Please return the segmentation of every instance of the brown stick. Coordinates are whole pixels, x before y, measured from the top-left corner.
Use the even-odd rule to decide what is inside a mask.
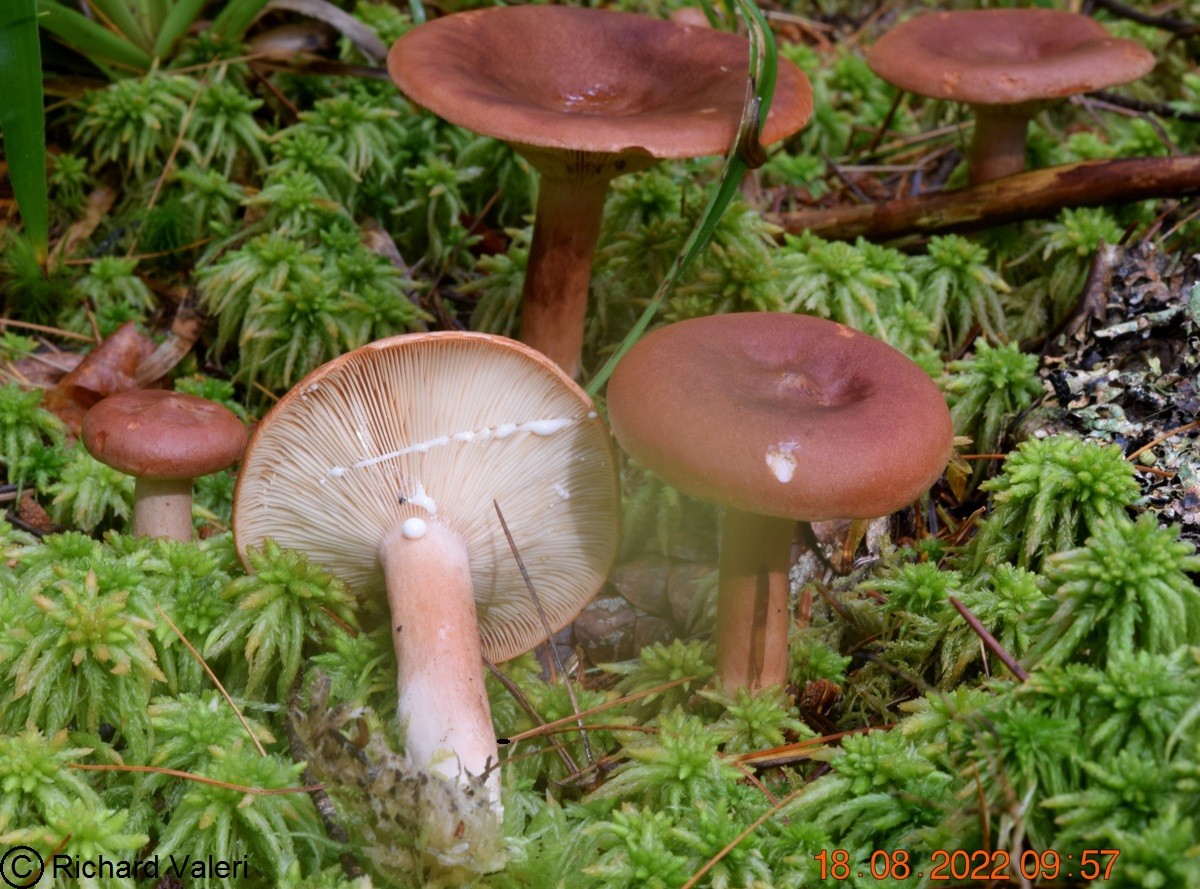
[[[1027,172],[959,190],[896,199],[880,203],[829,208],[768,215],[769,219],[791,233],[807,231],[825,239],[850,239],[860,236],[875,239],[895,238],[907,234],[966,230],[990,227],[1021,220],[1051,216],[1062,209],[1134,202],[1154,198],[1183,198],[1200,194],[1200,155],[1089,161]]]
[[[986,648],[994,654],[1010,671],[1022,683],[1028,679],[1028,674],[982,624],[979,620],[964,604],[951,595],[949,601],[980,639]]]

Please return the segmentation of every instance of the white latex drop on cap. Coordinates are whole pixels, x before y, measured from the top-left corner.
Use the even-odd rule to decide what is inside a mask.
[[[795,452],[798,448],[795,442],[789,441],[773,445],[768,449],[765,460],[768,466],[778,481],[785,484],[791,481],[799,461]]]

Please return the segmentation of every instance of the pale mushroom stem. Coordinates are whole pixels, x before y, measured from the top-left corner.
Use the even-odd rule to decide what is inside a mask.
[[[420,768],[429,768],[465,785],[466,774],[477,776],[487,773],[486,786],[494,805],[499,808],[500,790],[497,747],[483,676],[481,647],[466,545],[460,535],[434,519],[395,528],[381,543],[380,556],[386,580],[397,663],[398,720],[405,729],[405,748],[409,759]]]
[[[1025,169],[1027,132],[1031,115],[1028,109],[1022,105],[1015,106],[995,105],[976,105],[972,107],[975,117],[974,134],[971,143],[969,161],[970,170],[969,181],[971,185],[977,185],[1021,172]]]
[[[572,378],[578,378],[593,255],[599,234],[609,177],[583,179],[557,177],[543,174],[540,180],[535,222],[524,287],[520,339],[549,357]]]
[[[788,599],[791,544],[796,526],[796,520],[764,516],[727,508],[723,519],[720,557],[716,631],[718,680],[725,693],[732,694],[742,688],[756,692],[768,686],[783,684],[787,681],[789,616]]]
[[[134,537],[156,537],[189,542],[192,537],[192,519],[191,515],[193,479],[151,479],[138,477],[135,482],[132,527]]]

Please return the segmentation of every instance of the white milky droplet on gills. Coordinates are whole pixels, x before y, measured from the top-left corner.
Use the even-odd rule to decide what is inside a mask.
[[[560,431],[570,425],[575,421],[570,418],[560,418],[556,419],[533,421],[523,424],[520,428],[524,431],[528,431],[540,436],[548,436]]]
[[[570,493],[564,484],[555,484],[553,489],[558,496],[563,500],[568,500],[570,497]]]
[[[426,534],[428,529],[425,521],[419,518],[414,517],[406,520],[402,526],[402,532],[406,539],[422,539]]]
[[[793,441],[786,441],[769,447],[765,457],[766,463],[776,478],[782,483],[787,483],[791,481],[798,463],[798,458],[796,452],[799,446]]]
[[[406,497],[407,501],[414,505],[426,510],[432,516],[436,516],[438,509],[436,501],[428,495],[420,482],[417,482],[415,493]]]
[[[494,427],[463,431],[411,444],[396,450],[359,460],[353,464],[353,469],[364,469],[409,454],[424,454],[435,448],[446,446],[452,442],[484,442],[490,439],[505,440],[525,431],[539,436],[550,436],[578,422],[577,416],[542,420],[535,420],[522,423],[503,423]],[[364,452],[371,450],[366,430],[360,426],[357,437]],[[335,467],[327,473],[331,478],[341,478],[348,470],[344,467]],[[597,416],[596,412],[589,412],[588,417],[594,420]]]

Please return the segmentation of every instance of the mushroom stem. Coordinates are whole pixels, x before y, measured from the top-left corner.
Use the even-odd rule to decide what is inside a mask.
[[[789,617],[788,600],[791,544],[796,526],[795,520],[753,514],[730,507],[725,510],[722,529],[717,608],[717,675],[721,687],[728,695],[743,687],[754,693],[768,686],[785,684],[787,678]]]
[[[1029,108],[1025,104],[1015,105],[973,105],[972,109],[975,116],[974,132],[969,153],[969,185],[977,185],[1022,172],[1025,168],[1026,145],[1028,124],[1031,116]]]
[[[466,544],[459,534],[436,520],[412,519],[390,532],[381,543],[380,556],[386,580],[397,663],[398,719],[405,728],[405,748],[409,759],[419,767],[438,772],[463,785],[467,774],[478,776],[487,772],[486,787],[497,809],[500,795],[497,746],[483,679],[482,658]]]
[[[524,287],[520,339],[549,357],[572,378],[578,378],[593,254],[599,234],[608,181],[608,177],[567,178],[543,174],[540,180],[535,222]]]
[[[154,479],[139,477],[135,480],[132,531],[134,537],[157,537],[182,541],[191,541],[193,529],[191,515],[193,479]]]

